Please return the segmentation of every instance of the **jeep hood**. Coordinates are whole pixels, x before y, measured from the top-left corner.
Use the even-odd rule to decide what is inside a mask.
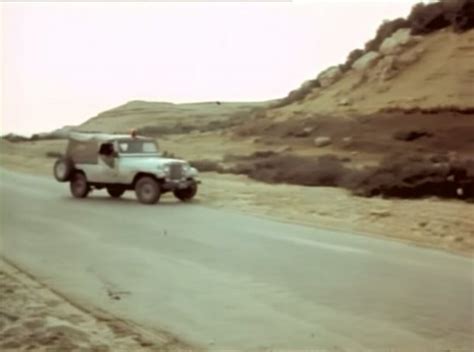
[[[154,169],[158,166],[160,166],[175,163],[183,164],[183,165],[188,163],[183,160],[167,158],[163,158],[159,156],[145,156],[143,154],[139,155],[121,155],[120,158],[122,159],[126,159],[126,163],[127,165],[141,168]]]

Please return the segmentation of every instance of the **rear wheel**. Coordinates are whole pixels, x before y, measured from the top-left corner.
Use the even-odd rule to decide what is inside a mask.
[[[161,195],[161,187],[158,181],[152,177],[148,176],[143,176],[136,182],[135,189],[136,195],[139,201],[144,204],[154,204],[158,202]]]
[[[175,197],[184,202],[189,201],[196,195],[198,189],[197,184],[193,184],[188,187],[184,189],[178,189],[173,192],[175,196]]]
[[[115,186],[113,187],[107,187],[107,191],[110,196],[114,198],[119,198],[124,194],[125,190],[125,189],[121,187],[117,187]]]
[[[81,172],[76,172],[71,176],[70,185],[70,190],[72,195],[76,198],[86,198],[90,191],[90,186],[88,185],[86,176]]]

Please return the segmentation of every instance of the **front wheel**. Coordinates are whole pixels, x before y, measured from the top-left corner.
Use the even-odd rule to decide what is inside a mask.
[[[189,201],[196,195],[198,189],[197,184],[193,184],[184,189],[180,189],[174,190],[174,193],[175,197],[184,202]]]
[[[70,182],[70,190],[72,195],[76,198],[83,198],[87,197],[88,193],[90,192],[90,188],[87,182],[86,176],[83,173],[77,172],[72,175]]]
[[[139,201],[144,204],[153,204],[157,203],[161,195],[161,187],[157,180],[152,177],[148,176],[142,176],[137,182],[135,186],[136,195]]]
[[[124,188],[120,187],[107,187],[107,191],[110,196],[114,198],[119,198],[124,194],[125,190]]]

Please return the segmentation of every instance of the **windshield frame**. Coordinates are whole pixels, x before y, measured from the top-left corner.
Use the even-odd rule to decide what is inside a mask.
[[[118,155],[124,156],[145,155],[161,155],[159,147],[159,145],[156,140],[150,139],[140,138],[136,138],[138,139],[118,139],[114,141],[116,151],[117,151]],[[145,143],[151,143],[155,145],[157,151],[149,152],[144,151],[140,152],[127,152],[121,151],[120,146],[121,143],[138,143],[136,142]]]

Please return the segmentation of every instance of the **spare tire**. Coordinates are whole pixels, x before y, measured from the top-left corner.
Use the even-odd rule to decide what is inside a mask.
[[[73,161],[68,157],[61,156],[55,163],[53,168],[53,172],[55,177],[57,181],[62,182],[66,182],[70,180],[74,167]]]

